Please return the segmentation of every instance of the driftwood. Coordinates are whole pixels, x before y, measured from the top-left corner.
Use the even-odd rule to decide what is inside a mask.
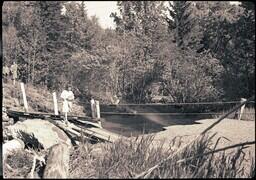
[[[51,147],[47,158],[46,166],[44,171],[43,178],[67,178],[69,174],[69,160],[70,146],[67,144],[63,143],[59,143]]]

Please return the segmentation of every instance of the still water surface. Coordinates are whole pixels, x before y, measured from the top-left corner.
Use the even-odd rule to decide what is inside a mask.
[[[144,133],[145,134],[157,132],[164,130],[163,126],[164,127],[174,125],[185,125],[198,124],[197,120],[203,119],[206,117],[192,116],[185,116],[163,115],[133,115],[135,116],[127,115],[106,115],[102,116],[102,127],[108,130],[128,137],[130,136],[134,136],[139,135]]]
[[[206,112],[220,112],[225,107],[218,106],[219,107],[213,106],[214,107],[203,105],[203,108],[197,105],[182,105],[184,106],[176,105],[175,106],[169,105],[156,105],[158,104],[152,106],[142,105],[101,105],[101,110],[102,124],[103,128],[122,135],[127,136],[134,136],[139,135],[145,133],[145,134],[158,132],[164,130],[163,127],[175,125],[184,125],[199,124],[195,121],[202,119],[213,118],[213,117],[204,114],[196,115],[195,114],[185,115],[182,113],[197,113],[201,110],[209,110]],[[179,113],[179,115],[172,115],[160,114],[163,113]],[[226,104],[225,108],[230,108]],[[132,115],[123,114],[121,113],[127,113]],[[139,115],[137,113],[145,113]],[[137,115],[134,114],[135,111]]]

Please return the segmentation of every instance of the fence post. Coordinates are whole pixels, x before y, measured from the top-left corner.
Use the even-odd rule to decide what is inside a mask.
[[[96,101],[96,110],[98,122],[100,126],[101,127],[102,127],[100,119],[100,108],[99,101]]]
[[[19,83],[21,84],[21,88],[23,99],[24,106],[25,110],[25,112],[28,112],[28,106],[26,96],[24,84],[23,82]]]
[[[242,115],[244,111],[245,105],[245,104],[241,107],[239,115],[238,120],[241,120]],[[241,98],[241,103],[245,102],[247,100],[245,98]]]
[[[100,110],[99,101],[95,101],[96,103],[96,109],[97,119],[100,119]]]
[[[55,115],[59,115],[58,112],[58,108],[57,99],[56,92],[53,92],[53,96],[54,108],[54,113]]]
[[[96,100],[92,99],[89,101],[91,102],[91,106],[92,118],[95,118],[95,101]]]

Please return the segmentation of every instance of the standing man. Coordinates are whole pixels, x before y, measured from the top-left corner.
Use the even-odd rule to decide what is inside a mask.
[[[5,83],[9,82],[8,81],[10,71],[9,70],[8,66],[5,65],[3,68],[3,78]]]
[[[18,77],[18,74],[17,73],[18,67],[15,61],[13,61],[13,63],[10,68],[10,70],[12,75],[13,85],[15,85],[15,82]]]
[[[68,99],[68,104],[70,112],[72,112],[73,108],[72,110],[72,106],[74,99],[74,95],[72,91],[72,87],[70,85],[68,88],[68,96],[67,101]]]
[[[68,122],[67,115],[67,113],[72,111],[72,102],[74,99],[74,95],[72,91],[71,92],[71,88],[69,85],[68,90],[66,90],[67,88],[64,89],[61,94],[61,98],[63,99],[63,113],[65,114],[65,118],[64,120],[67,126]]]

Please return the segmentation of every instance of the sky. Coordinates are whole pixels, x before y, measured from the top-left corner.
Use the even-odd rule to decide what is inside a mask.
[[[91,16],[95,15],[98,17],[100,25],[104,28],[112,28],[112,30],[115,26],[112,18],[109,17],[112,11],[113,12],[117,12],[118,10],[116,5],[117,3],[117,1],[85,1],[85,5],[87,10],[88,16]]]
[[[100,25],[104,28],[110,28],[114,29],[115,26],[112,18],[109,17],[112,11],[113,12],[118,12],[117,5],[117,1],[85,1],[85,5],[87,10],[88,16],[92,16],[95,15],[98,17]],[[230,1],[231,4],[238,4],[238,1]]]

